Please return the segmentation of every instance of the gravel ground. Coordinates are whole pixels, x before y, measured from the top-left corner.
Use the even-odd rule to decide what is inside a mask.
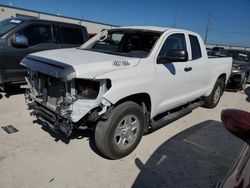
[[[225,170],[230,167],[234,157],[236,156],[242,145],[238,139],[227,134],[220,124],[220,113],[222,109],[231,108],[235,108],[250,111],[250,85],[247,85],[245,91],[239,92],[225,92],[216,108],[212,109],[198,108],[191,113],[157,131],[143,137],[141,142],[134,152],[125,158],[118,160],[107,160],[96,150],[93,131],[76,131],[73,136],[69,139],[57,135],[51,131],[34,122],[34,118],[30,116],[24,101],[24,97],[21,91],[6,93],[0,93],[0,126],[12,125],[20,131],[12,134],[7,134],[4,130],[0,129],[0,187],[8,188],[25,187],[25,188],[44,187],[115,187],[182,187],[186,185],[194,185],[198,187],[203,183],[203,187],[208,187],[216,183]],[[192,144],[189,150],[183,148],[179,141],[184,141],[188,143]],[[223,168],[219,168],[216,164],[211,167],[212,162],[220,160]],[[168,161],[163,168],[154,168],[163,161],[162,160]],[[196,164],[195,166],[186,166],[188,170],[182,167],[190,161]],[[187,151],[189,157],[184,160],[177,160],[186,154]],[[203,132],[197,133],[197,129],[193,127],[203,127]],[[169,173],[173,174],[165,181],[161,181]],[[221,144],[224,138],[228,141],[226,145]],[[151,171],[157,175],[158,179],[154,176],[150,176]],[[169,156],[161,155],[165,152],[173,155]],[[203,167],[210,168],[208,171],[202,171]],[[216,123],[220,129],[212,128]],[[182,181],[183,177],[190,179]],[[152,182],[147,185],[142,182]],[[198,174],[202,178],[196,178]],[[176,164],[176,172],[175,169],[173,164]],[[220,143],[215,144],[213,140]],[[233,149],[231,151],[230,146],[231,144]],[[205,182],[203,177],[207,177]],[[220,171],[220,173],[211,173]],[[208,139],[204,139],[207,135]]]

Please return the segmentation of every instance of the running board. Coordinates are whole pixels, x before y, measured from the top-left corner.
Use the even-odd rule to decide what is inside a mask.
[[[202,100],[198,101],[195,102],[191,103],[190,103],[182,107],[180,108],[182,109],[177,109],[173,111],[169,111],[166,115],[157,120],[152,120],[152,123],[150,125],[150,129],[149,127],[150,132],[157,130],[178,119],[188,114],[193,110],[203,105],[204,105],[204,101]]]

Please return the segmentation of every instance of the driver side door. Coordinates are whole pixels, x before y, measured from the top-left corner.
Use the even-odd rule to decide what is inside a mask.
[[[11,36],[9,39],[9,45],[7,50],[7,54],[8,65],[7,69],[8,69],[10,73],[13,72],[20,72],[20,78],[25,71],[25,69],[20,65],[20,61],[28,54],[40,51],[52,49],[54,48],[53,40],[52,29],[50,24],[44,24],[40,23],[42,24],[31,24],[25,27]],[[21,35],[25,36],[28,40],[28,46],[15,46],[12,42],[12,41],[17,35]]]
[[[157,84],[158,91],[156,91],[156,98],[158,106],[159,112],[157,113],[161,113],[186,103],[187,101],[187,95],[189,92],[190,76],[189,61],[183,62],[157,62],[157,59],[161,56],[165,56],[170,50],[181,49],[187,51],[187,46],[186,37],[184,33],[176,33],[168,35],[168,36],[162,46],[156,60]]]

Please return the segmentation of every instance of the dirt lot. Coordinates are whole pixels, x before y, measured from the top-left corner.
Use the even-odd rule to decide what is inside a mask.
[[[95,146],[92,131],[76,131],[71,138],[65,138],[56,134],[49,130],[34,122],[34,118],[30,117],[29,112],[25,104],[23,94],[19,92],[0,93],[0,126],[13,125],[20,131],[12,134],[7,134],[4,130],[0,129],[0,187],[8,188],[23,187],[42,187],[110,187],[186,187],[210,187],[216,184],[230,166],[242,145],[241,141],[227,133],[219,122],[221,109],[234,108],[250,111],[250,85],[248,85],[244,92],[225,92],[218,106],[213,109],[198,108],[191,113],[159,130],[143,137],[141,142],[135,151],[127,157],[119,160],[109,160],[100,155]]]

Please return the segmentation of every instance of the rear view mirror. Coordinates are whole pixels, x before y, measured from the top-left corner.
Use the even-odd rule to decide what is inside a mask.
[[[164,56],[158,56],[157,61],[158,64],[162,63],[171,62],[184,62],[188,61],[188,54],[186,50],[180,49],[173,49],[169,50],[167,54]]]
[[[14,40],[13,43],[14,46],[17,47],[27,47],[28,45],[28,38],[26,36],[22,35],[17,35]]]
[[[250,145],[250,113],[245,111],[233,109],[222,110],[221,117],[222,121],[226,129],[234,135],[240,138],[246,142]]]
[[[101,35],[99,39],[99,41],[103,41],[107,39],[108,35],[108,34],[107,30],[104,30]]]

